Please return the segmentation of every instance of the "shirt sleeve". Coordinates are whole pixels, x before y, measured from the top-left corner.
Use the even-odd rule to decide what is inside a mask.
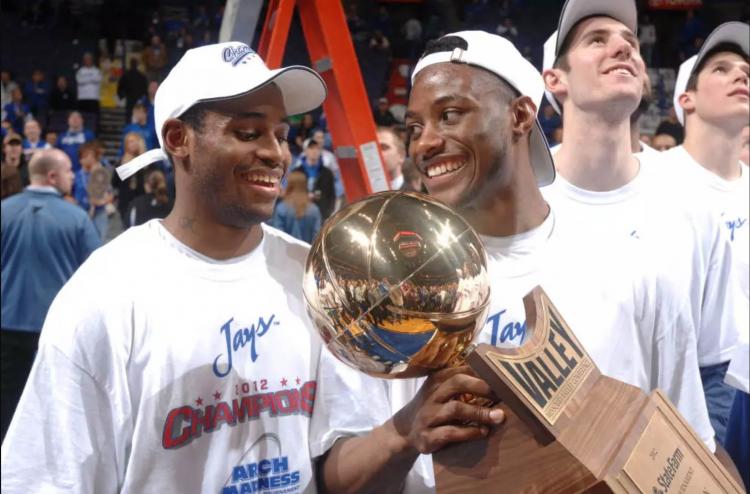
[[[35,362],[2,446],[2,492],[10,494],[36,492],[54,493],[73,492],[86,494],[115,493],[118,489],[118,470],[115,459],[114,443],[115,431],[107,393],[92,377],[55,346],[42,344],[39,349]]]
[[[315,402],[311,425],[309,446],[311,457],[316,458],[326,453],[339,438],[365,434],[391,417],[390,408],[385,380],[373,378],[338,361],[326,348],[322,348],[320,354]]]

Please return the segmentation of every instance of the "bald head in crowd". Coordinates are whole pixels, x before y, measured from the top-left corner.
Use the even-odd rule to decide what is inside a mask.
[[[64,152],[58,149],[38,150],[33,156],[29,164],[29,168],[30,182],[32,186],[50,186],[54,188],[63,195],[67,195],[71,193],[74,176],[70,159]]]

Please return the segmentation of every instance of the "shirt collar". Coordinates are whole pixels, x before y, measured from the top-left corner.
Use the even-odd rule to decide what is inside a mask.
[[[27,191],[52,194],[58,195],[62,195],[54,186],[29,185],[26,188]]]

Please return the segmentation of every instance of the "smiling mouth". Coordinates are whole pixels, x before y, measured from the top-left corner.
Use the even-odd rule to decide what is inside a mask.
[[[445,161],[431,165],[426,168],[425,173],[429,178],[433,178],[441,176],[461,169],[465,166],[465,162],[461,161]]]
[[[250,184],[265,187],[271,188],[276,186],[280,180],[278,176],[256,172],[252,172],[250,173],[246,173],[240,174],[240,178],[241,178],[246,182]]]
[[[605,74],[615,73],[619,75],[623,75],[631,77],[635,77],[635,74],[629,69],[622,67],[616,67],[606,71]]]

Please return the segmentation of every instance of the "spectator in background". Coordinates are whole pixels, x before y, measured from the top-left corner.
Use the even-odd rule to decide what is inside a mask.
[[[321,144],[321,156],[323,161],[323,165],[330,169],[333,173],[334,177],[334,182],[337,200],[344,196],[344,189],[339,165],[336,157],[334,153],[326,148],[326,137],[325,132],[321,129],[315,129],[312,134],[312,139]]]
[[[87,211],[92,220],[101,240],[104,240],[108,227],[108,216],[105,205],[112,202],[112,195],[109,191],[100,197],[92,197],[89,192],[89,184],[92,173],[97,169],[104,167],[101,162],[102,150],[97,141],[92,141],[83,144],[80,148],[79,153],[81,168],[75,175],[75,179],[73,187],[73,196],[81,208]],[[112,177],[108,175],[105,183],[110,184]]]
[[[380,147],[385,169],[390,180],[390,190],[403,190],[405,187],[405,183],[402,169],[406,155],[405,144],[391,127],[379,127],[377,130],[377,136]]]
[[[563,138],[563,129],[562,125],[553,130],[552,137],[550,140],[549,144],[551,147],[554,146],[558,146],[562,144]]]
[[[78,110],[84,112],[96,114],[98,118],[100,102],[100,95],[102,79],[102,74],[99,68],[94,65],[94,58],[92,54],[87,52],[83,56],[83,64],[76,73],[77,90],[78,100]]]
[[[34,69],[32,73],[31,80],[26,83],[24,90],[25,97],[30,107],[31,113],[41,118],[46,117],[49,108],[50,90],[49,83],[47,82],[43,71],[39,69]]]
[[[495,30],[495,32],[499,35],[511,41],[512,43],[517,44],[519,34],[518,30],[510,17],[505,17],[500,25],[499,24]]]
[[[173,202],[168,192],[167,182],[164,173],[159,170],[154,170],[149,173],[144,185],[145,193],[133,199],[130,203],[127,214],[129,226],[135,226],[140,225],[152,219],[161,219],[166,218],[173,206]]]
[[[406,56],[411,60],[416,59],[422,49],[423,31],[421,22],[415,16],[411,16],[406,22],[402,28],[402,33],[404,37],[406,45]]]
[[[308,113],[303,115],[301,121],[294,131],[295,131],[294,140],[294,151],[299,152],[302,150],[304,141],[311,137],[317,126],[312,114]]]
[[[55,88],[53,88],[50,94],[50,109],[53,111],[70,111],[76,109],[76,94],[69,86],[67,78],[61,75],[57,78]]]
[[[158,35],[152,35],[150,43],[143,51],[143,59],[146,70],[146,74],[149,80],[154,81],[161,81],[163,74],[165,68],[168,60],[166,47]]]
[[[70,161],[65,153],[58,150],[44,150],[35,154],[30,164],[31,184],[25,191],[3,200],[0,210],[1,224],[2,289],[0,295],[2,310],[2,358],[2,393],[1,408],[2,436],[4,436],[33,363],[43,322],[53,298],[75,271],[101,243],[88,216],[78,208],[64,200],[62,196],[70,193],[73,177]]]
[[[11,132],[3,139],[3,155],[2,164],[5,165],[11,166],[17,169],[21,180],[22,186],[26,186],[30,183],[28,167],[28,163],[22,152],[22,140],[20,136]]]
[[[125,99],[126,105],[126,121],[131,122],[133,108],[140,98],[147,96],[148,84],[147,78],[139,69],[139,64],[136,57],[131,57],[128,69],[119,80],[117,90],[118,98]]]
[[[665,134],[656,134],[651,140],[651,147],[660,152],[665,151],[677,146],[677,142],[673,136],[669,134]]]
[[[560,117],[551,105],[547,102],[543,100],[541,112],[538,117],[539,118],[539,122],[548,141],[553,141],[553,134],[555,130],[562,125]]]
[[[81,145],[94,139],[94,134],[89,130],[84,128],[84,120],[80,112],[76,111],[72,111],[69,115],[68,120],[68,129],[58,137],[57,146],[67,154],[71,160],[74,172],[75,173],[80,170],[79,149]]]
[[[11,92],[11,102],[5,105],[3,108],[5,114],[5,118],[10,124],[13,129],[17,134],[21,134],[23,131],[24,124],[27,117],[31,117],[30,107],[23,100],[23,94],[20,88],[16,86]]]
[[[654,154],[654,149],[640,139],[641,132],[640,125],[640,119],[649,109],[653,100],[653,92],[648,72],[644,71],[642,94],[641,99],[637,108],[630,116],[630,128],[631,150],[634,153],[641,153]]]
[[[18,87],[17,83],[13,81],[11,73],[7,70],[2,70],[0,73],[0,107],[4,108],[7,104],[11,102],[11,94],[14,88]]]
[[[150,81],[148,85],[147,92],[147,96],[141,99],[140,102],[143,103],[147,110],[147,123],[149,127],[151,135],[157,136],[155,128],[154,99],[159,86],[159,82],[155,81]]]
[[[300,160],[298,166],[292,171],[302,171],[307,178],[307,190],[312,201],[317,205],[320,210],[323,220],[327,219],[332,213],[334,209],[336,199],[333,173],[323,165],[321,153],[322,148],[321,144],[312,139],[307,139],[303,144],[303,155]]]
[[[638,28],[638,34],[641,53],[643,59],[647,67],[652,66],[653,52],[654,46],[656,45],[657,39],[656,27],[653,23],[648,15],[643,15],[641,22]]]
[[[116,173],[112,173],[112,183],[117,199],[117,208],[124,228],[131,226],[127,214],[131,201],[138,196],[145,194],[144,173],[139,173],[135,174],[124,181],[122,181]],[[146,151],[145,142],[143,138],[139,133],[133,132],[126,134],[124,138],[124,150],[120,164],[125,164]]]
[[[288,175],[287,186],[284,192],[282,201],[278,202],[271,220],[271,225],[300,240],[311,243],[321,228],[322,219],[321,212],[317,205],[312,202],[308,193],[307,178],[304,172],[300,170],[295,170]]]
[[[57,146],[58,139],[58,135],[57,132],[51,131],[47,131],[44,137],[47,144],[49,144],[50,148],[53,148]]]
[[[674,108],[675,107],[670,108],[670,109],[666,119],[662,120],[657,127],[654,134],[656,135],[661,134],[667,134],[673,137],[679,146],[684,140],[684,129],[677,119]]]
[[[373,118],[377,126],[388,127],[398,123],[392,113],[390,112],[388,99],[386,97],[382,97],[378,99],[377,105],[373,113]]]
[[[123,135],[126,135],[132,132],[136,132],[142,136],[147,149],[152,149],[157,147],[157,140],[156,136],[152,131],[148,124],[148,116],[146,107],[141,103],[136,103],[133,109],[132,116],[132,122],[123,129]],[[121,147],[121,154],[124,154],[125,141],[124,136]]]
[[[24,129],[23,152],[27,160],[30,160],[32,154],[39,149],[49,149],[51,146],[45,141],[41,139],[41,128],[38,121],[30,118],[24,125]]]
[[[0,167],[0,199],[5,199],[5,198],[18,193],[23,190],[19,173],[17,168],[10,165],[2,164]]]

